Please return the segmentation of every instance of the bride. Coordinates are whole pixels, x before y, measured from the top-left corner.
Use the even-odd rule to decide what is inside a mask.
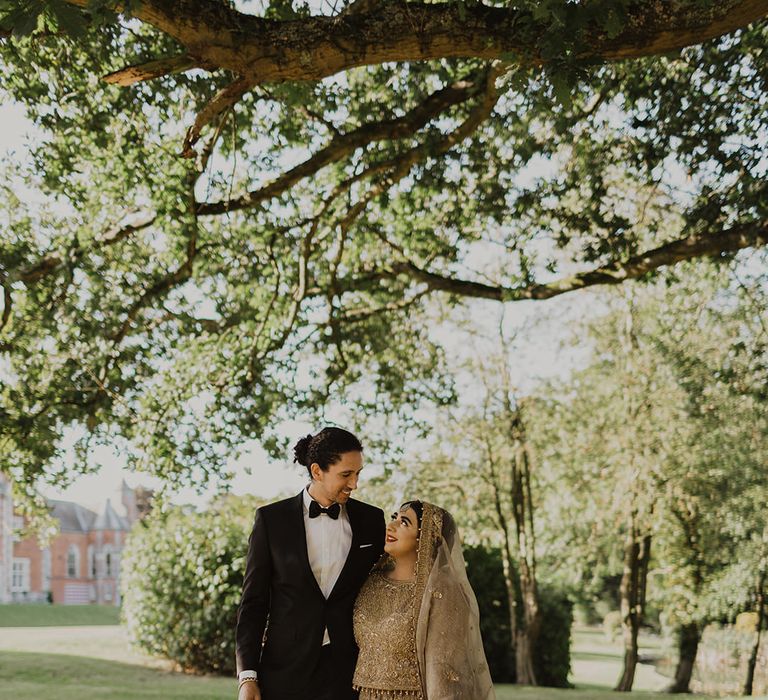
[[[354,688],[359,691],[361,700],[495,700],[495,695],[481,641],[477,601],[467,579],[458,531],[454,520],[448,512],[432,504],[415,500],[404,503],[387,528],[385,553],[361,589],[354,607],[354,632],[360,651],[354,677]]]

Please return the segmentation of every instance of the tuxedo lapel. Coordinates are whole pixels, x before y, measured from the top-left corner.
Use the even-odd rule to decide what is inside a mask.
[[[299,556],[304,573],[312,586],[320,596],[324,598],[322,591],[312,570],[309,561],[307,541],[304,519],[303,490],[298,495],[292,508],[290,523],[291,532],[289,532],[290,541],[298,542]]]

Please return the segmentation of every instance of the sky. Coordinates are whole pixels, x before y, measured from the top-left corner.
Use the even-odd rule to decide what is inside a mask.
[[[515,302],[504,309],[504,325],[507,335],[516,337],[510,364],[514,381],[524,391],[541,379],[565,373],[579,362],[584,353],[563,354],[560,345],[564,324],[559,323],[561,317],[584,313],[588,303],[588,293],[543,302]],[[121,512],[121,488],[124,480],[129,486],[160,487],[160,482],[146,474],[134,473],[125,468],[125,458],[109,447],[95,447],[88,461],[98,472],[77,478],[66,490],[48,488],[43,491],[47,497],[74,501],[96,511],[102,510],[107,499]],[[232,459],[229,466],[234,475],[229,487],[234,494],[251,494],[269,499],[297,492],[306,482],[305,472],[287,458],[275,462],[255,441],[244,445],[243,456]],[[483,334],[491,335],[498,326],[501,306],[497,302],[473,301],[464,310],[476,323],[473,331],[461,338],[452,325],[438,326],[431,331],[436,339],[449,348],[456,363],[466,358],[467,353],[483,352]],[[23,110],[17,105],[0,104],[0,157],[13,153],[21,160],[36,137],[34,126],[24,118]],[[201,492],[186,488],[171,490],[170,501],[203,507],[218,489],[213,485]],[[278,430],[291,444],[307,433],[317,431],[321,426],[298,420],[280,424]],[[473,377],[457,376],[462,401],[472,402]],[[63,437],[69,460],[74,460],[73,446],[79,434],[73,431]],[[470,267],[483,270],[488,261],[481,258],[468,261]],[[418,450],[420,445],[412,445],[412,449]],[[360,492],[364,498],[364,482]],[[387,508],[392,504],[378,504]]]

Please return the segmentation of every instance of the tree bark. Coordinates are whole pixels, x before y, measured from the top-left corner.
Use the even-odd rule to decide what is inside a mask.
[[[747,676],[742,694],[748,696],[753,694],[754,688],[754,679],[758,656],[761,642],[762,632],[766,625],[766,583],[768,564],[766,560],[766,554],[764,553],[762,559],[756,593],[758,618],[756,639],[751,652],[748,664]]]
[[[517,545],[521,595],[523,606],[523,625],[519,635],[516,650],[516,662],[517,684],[538,685],[535,671],[534,658],[541,627],[541,617],[536,576],[535,537],[533,526],[533,505],[531,496],[530,471],[531,463],[522,416],[519,408],[508,407],[511,411],[510,436],[514,445],[514,459],[512,465],[511,493]]]
[[[678,660],[674,680],[666,692],[670,693],[690,693],[690,681],[691,681],[701,635],[699,624],[693,622],[683,625],[677,630],[678,642]]]
[[[421,269],[412,263],[394,263],[394,271],[407,274],[432,289],[467,297],[487,299],[497,301],[544,300],[575,290],[597,285],[619,285],[630,279],[636,279],[663,267],[705,256],[717,256],[725,252],[733,252],[750,247],[761,247],[768,244],[768,221],[737,225],[725,230],[688,236],[664,244],[654,249],[644,251],[623,261],[616,261],[594,269],[544,284],[533,284],[517,287],[504,287],[466,280]]]
[[[632,690],[638,658],[638,633],[644,616],[648,567],[650,559],[651,535],[647,533],[643,534],[638,532],[635,519],[633,514],[625,545],[624,556],[624,567],[620,588],[623,638],[625,650],[623,672],[615,688],[616,691],[628,692]]]
[[[527,8],[489,6],[482,3],[424,2],[390,2],[365,4],[361,11],[334,16],[308,16],[279,21],[240,12],[219,0],[144,0],[133,9],[133,16],[176,39],[187,50],[178,57],[163,57],[175,68],[189,59],[207,70],[226,69],[257,83],[303,80],[317,80],[357,66],[406,61],[423,61],[455,57],[507,60],[537,64],[548,60],[541,52],[543,40],[552,30],[550,24],[535,17]],[[768,0],[723,0],[718,3],[681,2],[673,0],[657,0],[653,2],[633,2],[627,6],[624,25],[616,36],[609,36],[601,23],[589,17],[590,8],[572,7],[584,27],[576,58],[587,60],[615,60],[668,53],[740,29],[768,13]],[[156,78],[159,61],[153,60],[149,70],[142,70],[143,63],[110,75],[110,81],[127,85],[145,75]],[[67,0],[73,4],[85,8],[90,0]]]

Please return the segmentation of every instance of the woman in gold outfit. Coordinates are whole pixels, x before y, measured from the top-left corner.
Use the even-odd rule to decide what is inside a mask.
[[[494,700],[495,696],[480,636],[477,601],[467,579],[458,531],[451,515],[439,507],[420,501],[408,501],[394,515],[387,529],[385,553],[360,591],[354,609],[354,632],[360,651],[354,678],[354,688],[360,691],[360,700]]]

